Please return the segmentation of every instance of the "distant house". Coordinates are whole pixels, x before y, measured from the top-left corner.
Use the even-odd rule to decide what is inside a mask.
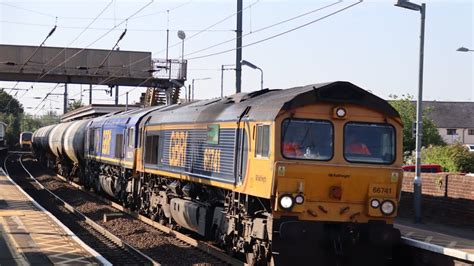
[[[474,102],[453,102],[431,101],[423,101],[424,109],[429,107],[430,111],[428,116],[433,120],[437,127],[440,135],[444,140],[448,144],[459,142],[463,144],[474,144]]]

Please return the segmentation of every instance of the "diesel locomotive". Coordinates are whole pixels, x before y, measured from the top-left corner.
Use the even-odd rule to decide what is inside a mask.
[[[390,257],[390,251],[399,239],[399,232],[392,227],[399,203],[402,180],[402,122],[396,110],[384,100],[348,82],[339,81],[280,90],[267,89],[220,98],[166,106],[160,106],[110,114],[97,118],[60,124],[42,128],[33,133],[33,149],[38,159],[55,167],[64,177],[76,177],[87,187],[109,195],[128,207],[165,224],[181,227],[213,240],[231,253],[244,255],[250,264],[263,264],[294,263],[293,257],[307,261],[315,255],[329,261],[361,254],[361,250],[370,250],[378,265]]]

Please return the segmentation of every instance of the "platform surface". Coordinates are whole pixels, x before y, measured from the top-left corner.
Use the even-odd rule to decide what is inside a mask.
[[[85,244],[66,227],[45,210],[22,190],[0,168],[0,255],[0,265],[44,265],[59,264],[88,265],[109,264],[106,260],[96,252]]]
[[[398,228],[401,231],[402,241],[406,244],[456,258],[467,261],[474,262],[474,232],[470,231],[464,231],[457,228],[450,228],[437,225],[423,224],[416,224],[410,221],[404,220],[398,220],[394,227]]]

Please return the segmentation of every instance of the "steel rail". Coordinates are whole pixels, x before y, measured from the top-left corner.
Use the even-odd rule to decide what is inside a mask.
[[[61,202],[66,209],[72,213],[77,216],[98,232],[108,238],[116,244],[131,253],[134,253],[149,261],[151,265],[162,265],[145,254],[138,250],[133,247],[110,232],[106,229],[95,222],[63,200],[58,196],[54,193],[41,184],[28,170],[24,165],[22,161],[23,154],[21,155],[19,160],[20,164],[24,171],[28,174],[30,179],[37,183],[42,189],[50,194],[57,200]],[[5,160],[4,166],[5,172],[9,173],[6,168],[6,158]]]
[[[245,263],[226,254],[220,251],[216,248],[204,242],[195,239],[156,222],[151,219],[147,217],[131,211],[116,203],[100,196],[89,191],[83,186],[69,180],[62,176],[58,174],[55,176],[64,182],[65,182],[80,190],[112,207],[133,217],[159,230],[176,238],[181,241],[206,253],[223,261],[232,265],[240,266],[245,265]]]

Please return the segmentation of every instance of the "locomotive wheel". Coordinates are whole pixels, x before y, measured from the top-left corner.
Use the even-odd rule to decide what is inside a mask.
[[[269,266],[274,266],[275,264],[273,256],[272,258],[271,256],[270,261],[266,261],[265,259],[258,261],[257,262],[256,257],[254,253],[252,252],[247,252],[246,255],[246,261],[248,265],[252,265]]]
[[[260,266],[267,265],[271,265],[271,261],[267,261],[263,255],[262,253],[264,253],[263,247],[262,247],[258,244],[254,244],[252,247],[252,249],[245,253],[247,263],[250,265],[262,265]]]

